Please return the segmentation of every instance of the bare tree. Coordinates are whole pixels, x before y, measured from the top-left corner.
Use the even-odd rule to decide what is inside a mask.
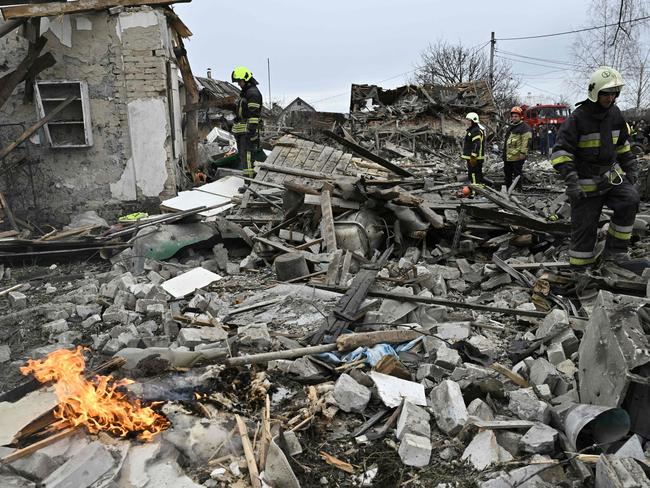
[[[413,81],[419,84],[428,84],[451,85],[466,82],[489,79],[489,59],[481,49],[471,49],[459,43],[453,44],[443,40],[437,40],[422,51],[419,62],[416,66]],[[494,65],[494,81],[493,94],[496,102],[499,107],[517,104],[516,93],[521,81],[513,73],[510,63],[504,60],[497,59]]]
[[[585,90],[587,78],[592,71],[603,65],[612,66],[621,72],[626,82],[626,87],[623,91],[619,103],[623,106],[638,108],[645,107],[650,103],[650,58],[648,53],[650,49],[650,29],[647,21],[629,22],[635,19],[648,15],[649,9],[647,0],[591,0],[589,27],[602,26],[615,23],[616,25],[579,33],[572,47],[573,56],[577,67],[576,71],[571,77],[572,84]]]

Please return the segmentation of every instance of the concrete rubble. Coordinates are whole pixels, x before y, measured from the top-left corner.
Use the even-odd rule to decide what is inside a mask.
[[[267,159],[257,162],[253,180],[222,164],[233,138],[215,124],[203,146],[207,184],[176,192],[170,172],[162,184],[171,193],[161,206],[61,214],[70,227],[44,231],[24,214],[0,241],[0,434],[0,486],[193,487],[409,486],[506,488],[548,486],[648,486],[650,363],[648,272],[637,275],[607,264],[581,274],[568,267],[569,209],[562,186],[546,157],[529,159],[523,190],[502,188],[500,160],[491,154],[485,169],[493,184],[465,189],[464,166],[455,163],[466,110],[471,107],[494,126],[501,124],[486,82],[444,86],[400,87],[389,91],[373,85],[353,85],[350,118],[334,118],[341,127],[315,131],[312,125],[283,134],[274,123],[263,136]],[[110,362],[114,379],[129,379],[118,388],[164,415],[171,425],[146,443],[133,434],[93,433],[83,427],[31,453],[28,446],[62,430],[54,425],[55,390],[19,373],[28,360],[78,346],[85,348],[89,381],[98,381],[91,371]],[[209,77],[201,80],[207,121],[226,120],[220,104],[233,93]],[[649,206],[644,201],[634,227],[633,251],[638,258],[650,255]],[[159,14],[184,31],[170,12],[142,6],[141,14]],[[177,169],[171,157],[164,168]]]

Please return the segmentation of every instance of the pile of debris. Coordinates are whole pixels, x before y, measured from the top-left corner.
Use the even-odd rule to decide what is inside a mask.
[[[459,84],[452,86],[430,85],[408,85],[390,89],[384,89],[375,85],[352,85],[350,111],[350,134],[363,146],[387,157],[395,157],[404,158],[412,163],[422,163],[431,158],[438,156],[441,149],[450,148],[455,151],[459,140],[463,137],[466,129],[465,116],[468,112],[478,112],[490,138],[496,132],[497,110],[488,84],[484,79],[472,82]]]
[[[535,186],[520,194],[476,185],[472,199],[459,192],[462,168],[449,165],[434,176],[388,160],[346,138],[332,136],[343,150],[285,135],[251,180],[231,174],[162,203],[167,215],[139,216],[86,238],[65,240],[67,253],[73,253],[70,241],[91,242],[104,261],[61,261],[61,254],[36,255],[40,245],[15,238],[4,242],[0,361],[2,368],[2,486],[231,486],[419,486],[458,487],[649,486],[646,450],[650,427],[643,414],[650,382],[650,354],[647,279],[615,267],[577,276],[567,265],[568,205],[546,162],[534,169]],[[76,376],[165,418],[149,443],[136,439],[143,427],[98,429],[100,414],[68,415],[75,397],[55,378],[26,380],[18,370],[29,360],[51,361],[61,349],[76,351],[78,346],[86,347],[87,371],[77,351]],[[634,251],[645,256],[650,248],[647,231],[650,218],[645,205],[635,224]],[[29,254],[39,265],[8,267]]]

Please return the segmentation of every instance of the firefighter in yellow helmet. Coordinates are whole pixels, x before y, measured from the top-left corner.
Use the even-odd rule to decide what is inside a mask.
[[[232,81],[237,83],[241,89],[240,97],[238,101],[232,132],[236,139],[240,160],[240,167],[243,171],[245,176],[250,178],[254,177],[254,154],[260,144],[260,128],[262,101],[262,95],[257,87],[258,83],[249,69],[240,65],[234,69],[231,76]]]
[[[482,184],[486,182],[483,176],[484,148],[485,146],[485,133],[479,123],[479,115],[473,112],[471,112],[466,115],[468,122],[468,128],[464,139],[462,157],[466,161],[467,165],[468,179],[470,183],[477,184]]]
[[[551,156],[551,163],[563,178],[566,184],[566,193],[571,205],[571,239],[569,255],[571,265],[584,268],[595,263],[597,259],[595,250],[600,217],[604,205],[613,211],[609,224],[603,256],[605,260],[612,261],[636,271],[627,253],[639,204],[639,195],[635,186],[638,175],[637,163],[631,149],[627,124],[615,102],[624,86],[623,78],[617,70],[602,65],[591,76],[588,87],[588,96],[560,127]]]

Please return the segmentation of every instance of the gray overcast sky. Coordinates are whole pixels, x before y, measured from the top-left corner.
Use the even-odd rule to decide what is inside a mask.
[[[217,0],[194,0],[188,4],[176,4],[174,8],[194,34],[186,43],[194,74],[203,77],[210,66],[216,79],[229,79],[233,66],[244,65],[251,69],[258,80],[266,101],[268,97],[267,58],[271,59],[271,80],[272,98],[287,103],[298,95],[320,110],[347,112],[351,83],[378,83],[385,87],[394,87],[405,83],[419,58],[419,54],[429,43],[439,38],[454,42],[459,40],[469,47],[483,47],[489,53],[490,32],[495,31],[497,38],[553,33],[582,27],[586,24],[588,0],[546,0],[542,2],[528,2],[524,0],[443,1],[425,0],[328,0],[324,1],[268,0],[249,0],[245,2],[224,2]],[[530,93],[539,101],[551,101],[563,94],[575,102],[579,99],[564,80],[567,71],[516,61],[514,71],[522,77],[521,96]],[[498,42],[496,49],[544,59],[569,62],[573,35],[542,39]]]

